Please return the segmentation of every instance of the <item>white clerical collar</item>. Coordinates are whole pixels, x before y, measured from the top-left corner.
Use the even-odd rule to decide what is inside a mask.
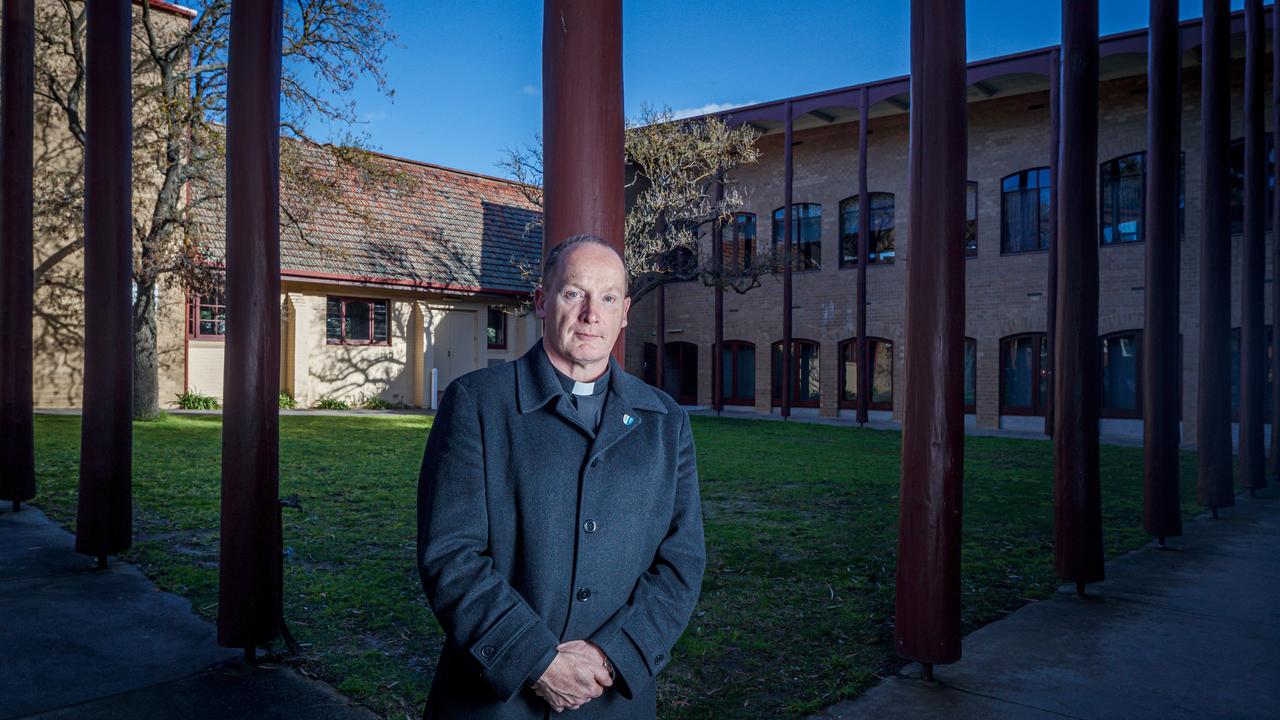
[[[573,395],[584,396],[589,396],[594,394],[596,382],[581,382],[575,381],[571,391]]]

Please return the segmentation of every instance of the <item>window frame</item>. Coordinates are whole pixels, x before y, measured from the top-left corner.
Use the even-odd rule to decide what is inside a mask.
[[[976,414],[976,402],[978,394],[977,353],[977,342],[976,338],[966,336],[963,341],[965,346],[972,345],[974,349],[973,378],[974,396],[974,403],[963,403],[963,412],[966,414]],[[964,381],[962,381],[962,399],[963,397],[963,391]]]
[[[1098,242],[1100,247],[1132,245],[1144,243],[1146,227],[1145,208],[1147,174],[1145,149],[1120,155],[1099,163],[1098,186]],[[1106,240],[1107,223],[1104,209],[1108,193],[1104,183],[1109,179],[1112,181],[1111,194],[1113,201],[1112,215],[1118,217],[1119,193],[1118,184],[1121,179],[1137,176],[1139,183],[1136,239],[1130,240],[1115,239],[1111,241]],[[1113,168],[1109,173],[1108,166],[1118,168],[1120,162],[1135,157],[1140,164],[1139,172],[1128,174],[1120,174]],[[1118,228],[1120,224],[1113,219],[1112,228]],[[1112,234],[1118,238],[1121,234],[1116,230]]]
[[[736,212],[729,224],[732,228],[729,248],[722,247],[722,261],[726,263],[727,267],[736,272],[743,272],[753,267],[758,237],[758,218],[756,213],[746,212]],[[745,233],[741,233],[740,228],[749,217],[751,230],[749,239],[745,237]],[[749,241],[750,247],[743,246],[744,240]]]
[[[487,344],[487,348],[491,350],[503,350],[507,349],[507,332],[508,328],[507,313],[499,306],[488,306],[487,311],[486,338]],[[499,340],[492,342],[488,341],[488,331],[494,318],[495,312],[500,320],[500,325],[495,335]]]
[[[870,191],[869,196],[869,208],[874,219],[877,209],[875,205],[878,196],[882,201],[886,196],[890,203],[889,208],[890,224],[888,228],[882,228],[876,231],[889,233],[892,237],[891,254],[888,258],[883,258],[883,252],[875,253],[869,239],[869,250],[868,267],[877,265],[884,266],[896,264],[896,193],[881,191]],[[844,245],[846,234],[844,230],[845,216],[849,208],[859,208],[860,193],[842,199],[838,205],[838,224],[839,257],[838,268],[857,268],[859,253],[855,250],[851,259],[846,255]],[[879,211],[885,212],[882,206]],[[861,227],[861,217],[858,223]]]
[[[791,407],[819,407],[821,403],[821,343],[805,338],[792,338],[794,375],[792,379]],[[819,379],[817,398],[813,400],[797,400],[800,381],[800,369],[799,360],[801,346],[805,344],[813,344]],[[779,340],[770,344],[770,399],[771,407],[781,407],[781,392],[775,398],[774,391],[776,387],[775,376],[775,366],[776,362],[773,351],[775,346],[781,348],[783,341]]]
[[[186,336],[187,340],[212,341],[224,341],[226,332],[226,303],[225,292],[216,292],[205,295],[188,291],[187,296]],[[200,310],[205,307],[222,309],[220,320],[215,317],[214,322],[221,322],[223,329],[221,333],[204,333],[200,331]],[[204,303],[205,297],[222,299],[222,303]]]
[[[392,329],[392,301],[388,298],[373,298],[360,296],[334,295],[327,295],[326,300],[326,325],[325,329],[326,345],[387,347],[391,345]],[[368,321],[369,325],[369,340],[347,340],[347,305],[350,301],[366,303],[369,307]],[[330,338],[328,334],[328,303],[333,300],[339,300],[341,337],[337,339]],[[379,303],[385,303],[386,307],[387,328],[386,339],[381,341],[376,339],[374,330],[375,306]]]
[[[754,343],[742,340],[728,340],[722,342],[722,351],[719,359],[720,365],[721,398],[723,405],[754,406],[755,402],[755,374],[751,377],[752,397],[746,398],[737,396],[736,391],[739,379],[738,374],[738,355],[745,350],[749,351],[752,357],[753,369],[755,365],[756,347]],[[730,367],[731,371],[727,376],[724,371],[724,357],[727,352],[731,358]],[[727,379],[732,392],[726,394],[723,387]]]
[[[1016,193],[1020,194],[1034,191],[1038,194],[1045,191],[1052,192],[1053,186],[1053,177],[1049,177],[1047,186],[1021,187],[1015,190],[1006,190],[1004,186],[1009,179],[1018,176],[1025,176],[1031,173],[1035,173],[1038,179],[1041,170],[1048,174],[1049,166],[1036,166],[1023,169],[1005,176],[1000,180],[1001,196],[1001,211],[1000,215],[1001,231],[1001,255],[1019,255],[1038,252],[1046,252],[1049,248],[1049,238],[1050,232],[1046,231],[1042,244],[1037,242],[1038,247],[1030,249],[1010,250],[1007,206],[1010,193]],[[1040,216],[1042,205],[1037,201],[1037,216],[1035,226],[1039,227],[1042,220]]]
[[[970,180],[966,182],[966,215],[965,240],[963,254],[966,259],[978,256],[979,252],[978,244],[979,212],[978,196],[979,192],[979,182]],[[972,188],[972,204],[973,216],[971,220],[967,217],[969,208],[969,192]],[[973,230],[970,239],[970,230]],[[969,249],[972,243],[972,250]]]
[[[1041,357],[1047,347],[1047,332],[1030,332],[1007,336],[1000,339],[999,410],[999,415],[1044,416],[1046,398],[1041,396],[1041,384],[1046,378],[1047,368],[1042,366]],[[1032,355],[1032,404],[1028,406],[1010,406],[1006,399],[1006,383],[1007,361],[1006,344],[1025,338],[1039,339],[1040,345]],[[1051,392],[1053,388],[1047,388]]]
[[[1099,385],[1098,389],[1099,417],[1109,419],[1143,419],[1143,393],[1142,374],[1143,352],[1143,330],[1139,328],[1116,331],[1100,336],[1098,348],[1099,356]],[[1106,363],[1106,355],[1103,351],[1104,343],[1129,336],[1133,336],[1135,345],[1134,361],[1135,405],[1133,409],[1119,408],[1106,405],[1106,385],[1102,377],[1102,370]]]
[[[793,257],[792,272],[820,270],[822,266],[821,252],[822,244],[822,218],[823,212],[821,203],[804,202],[798,203],[792,202],[793,222],[793,234],[797,236],[793,242],[793,251],[797,251],[801,248],[807,248],[808,252],[794,252]],[[781,237],[785,226],[785,205],[774,210],[771,215],[771,239],[773,251],[778,261],[778,271],[782,271],[782,264],[785,253]],[[817,239],[802,243],[802,225],[805,220],[816,221]],[[801,213],[813,208],[817,209],[816,217]]]
[[[894,345],[892,340],[886,338],[868,335],[867,339],[872,360],[872,378],[873,384],[876,365],[875,360],[876,356],[875,349],[876,344],[887,345],[889,355],[889,398],[887,402],[874,400],[874,387],[872,391],[872,398],[868,399],[868,410],[893,410],[894,385],[895,381],[893,349]],[[838,367],[837,406],[842,409],[854,409],[858,406],[856,399],[852,400],[846,398],[844,390],[848,379],[847,372],[846,352],[848,348],[857,348],[857,337],[851,337],[843,340],[838,344]]]

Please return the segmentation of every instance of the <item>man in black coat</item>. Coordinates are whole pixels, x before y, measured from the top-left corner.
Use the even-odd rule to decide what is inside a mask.
[[[698,598],[706,558],[694,450],[688,415],[668,395],[625,373],[609,355],[630,310],[625,267],[617,252],[597,237],[575,236],[550,252],[534,302],[545,336],[518,361],[473,372],[449,384],[429,437],[419,482],[417,559],[424,592],[447,637],[424,711],[427,718],[546,718],[552,710],[574,709],[583,718],[655,718],[655,675],[667,664]]]

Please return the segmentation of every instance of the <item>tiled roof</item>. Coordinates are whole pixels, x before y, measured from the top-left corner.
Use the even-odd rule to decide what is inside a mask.
[[[527,187],[514,182],[377,154],[371,157],[379,172],[390,169],[399,179],[395,181],[368,181],[359,169],[348,167],[338,170],[329,156],[312,151],[312,167],[330,183],[325,191],[338,199],[317,201],[315,192],[300,194],[285,184],[282,188],[281,275],[328,277],[358,281],[516,293],[529,292],[532,287],[521,268],[535,268],[541,259],[541,212],[526,196]],[[209,261],[221,263],[225,235],[223,203],[213,201],[194,213],[208,244],[204,253]]]

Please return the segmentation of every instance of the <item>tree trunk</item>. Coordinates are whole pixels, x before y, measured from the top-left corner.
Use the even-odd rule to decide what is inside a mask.
[[[133,419],[138,420],[155,419],[159,414],[158,381],[158,361],[155,307],[155,281],[136,285],[136,294],[133,304],[134,365],[133,370]]]

